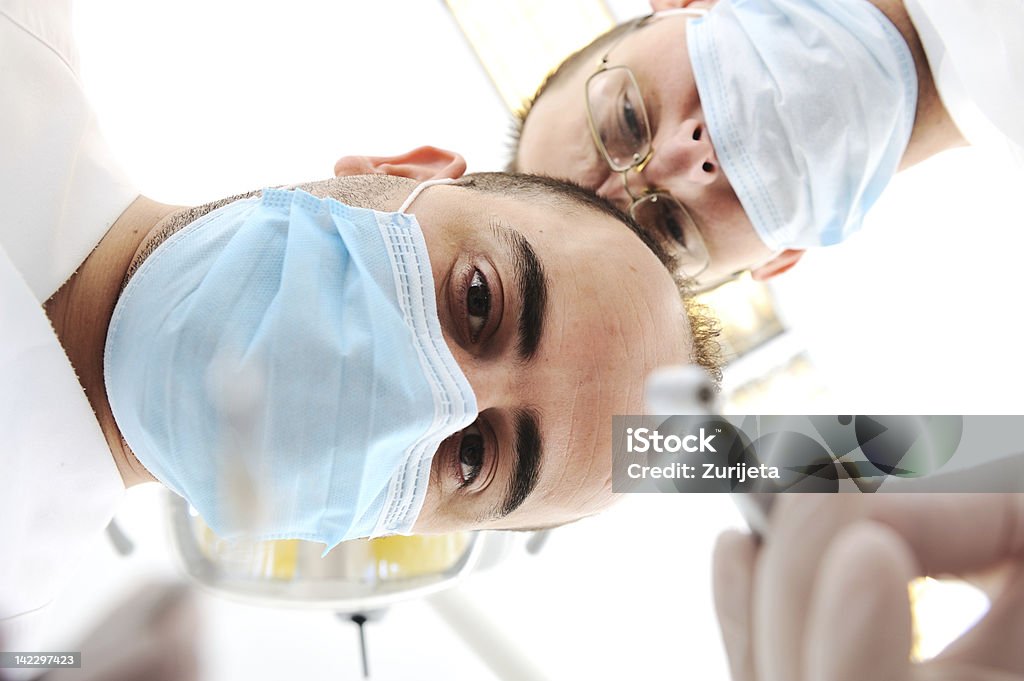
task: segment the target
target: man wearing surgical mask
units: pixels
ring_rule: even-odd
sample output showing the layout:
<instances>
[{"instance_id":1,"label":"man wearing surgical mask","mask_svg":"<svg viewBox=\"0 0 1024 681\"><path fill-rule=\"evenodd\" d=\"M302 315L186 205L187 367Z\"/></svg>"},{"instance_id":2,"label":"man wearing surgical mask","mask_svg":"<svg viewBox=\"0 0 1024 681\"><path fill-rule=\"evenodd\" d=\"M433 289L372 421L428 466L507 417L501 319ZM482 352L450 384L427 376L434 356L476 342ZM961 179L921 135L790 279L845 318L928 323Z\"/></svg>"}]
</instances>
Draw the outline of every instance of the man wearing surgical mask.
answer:
<instances>
[{"instance_id":1,"label":"man wearing surgical mask","mask_svg":"<svg viewBox=\"0 0 1024 681\"><path fill-rule=\"evenodd\" d=\"M333 546L341 540L399 532L531 527L558 523L595 513L611 501L608 472L600 461L610 447L609 416L639 410L643 377L657 366L691 361L693 331L675 284L663 262L606 204L583 190L542 178L494 173L426 183L388 175L348 177L253 193L190 209L171 209L140 198L119 220L79 271L46 306L92 401L126 484L157 478L187 498L222 536L240 533L217 494L217 453L232 425L223 394L239 380L258 395L254 439L244 451L255 491L270 494L271 517L252 530L261 537L299 536ZM68 324L84 306L99 323L93 328ZM417 158L454 155L425 147L412 153ZM613 248L625 261L610 267L601 255ZM91 375L103 350L103 377ZM227 379L216 373L223 357Z\"/></svg>"},{"instance_id":2,"label":"man wearing surgical mask","mask_svg":"<svg viewBox=\"0 0 1024 681\"><path fill-rule=\"evenodd\" d=\"M73 448L83 460L106 451L111 502L123 486L158 480L184 497L224 537L303 538L331 547L347 539L396 533L534 527L562 523L598 512L610 504L610 416L640 411L643 377L656 367L710 358L699 318L689 317L668 268L612 207L583 190L542 178L485 173L438 185L387 175L349 177L254 193L195 208L172 207L139 197L124 211L72 277L44 305L95 417L94 426L45 456L63 461ZM23 537L6 580L26 610L42 604L31 587L65 563L31 544L48 545L52 537ZM85 515L57 478L53 489L62 499L44 493L6 515L31 522L43 503L49 527L66 515L80 523ZM40 414L26 414L26 439L3 455L8 472L39 461L29 430ZM241 514L232 501L239 493L256 501ZM450 154L429 148L412 153L417 159ZM110 502L89 511L111 513Z\"/></svg>"},{"instance_id":3,"label":"man wearing surgical mask","mask_svg":"<svg viewBox=\"0 0 1024 681\"><path fill-rule=\"evenodd\" d=\"M614 208L584 190L547 179L499 174L472 175L440 184L387 175L340 178L231 198L196 208L167 206L140 196L128 206L66 283L45 301L45 310L95 417L91 428L44 430L45 454L34 448L40 404L12 405L11 424L24 417L14 449L4 450L4 468L15 477L43 465L54 477L4 515L20 561L4 565L6 618L44 605L73 545L14 530L40 522L47 527L106 524L121 487L156 480L183 496L223 537L302 538L332 547L343 540L394 533L534 527L562 523L596 513L610 504L610 416L641 411L643 377L660 365L710 360L706 323L688 314L660 248L646 243ZM403 175L461 174L461 158L425 147L404 156ZM65 479L105 450L107 465L93 468L92 503L83 510ZM69 397L55 384L52 400ZM102 504L93 492L110 490Z\"/></svg>"},{"instance_id":4,"label":"man wearing surgical mask","mask_svg":"<svg viewBox=\"0 0 1024 681\"><path fill-rule=\"evenodd\" d=\"M610 503L610 415L640 410L643 379L657 365L709 360L709 326L687 312L659 247L645 242L623 216L589 192L540 178L476 175L437 185L424 180L461 178L466 165L460 156L425 147L393 159L357 161L363 175L258 192L194 208L165 205L139 195L107 151L78 78L68 8L58 3L5 2L0 9L0 61L18 67L0 70L3 221L0 232L0 631L11 650L35 650L49 604L99 540L127 487L155 479L182 495L224 536L298 537L332 546L345 539L390 533L547 526L595 513Z\"/></svg>"},{"instance_id":5,"label":"man wearing surgical mask","mask_svg":"<svg viewBox=\"0 0 1024 681\"><path fill-rule=\"evenodd\" d=\"M546 81L521 116L519 133L510 169L572 179L631 210L640 223L683 259L683 273L708 288L747 270L760 280L790 269L808 248L839 243L854 233L893 175L943 150L971 143L1002 145L1019 154L1024 145L1022 82L1024 75L1024 7L1018 2L967 3L936 0L711 0L651 0L655 15L620 25L565 61Z\"/></svg>"}]
</instances>

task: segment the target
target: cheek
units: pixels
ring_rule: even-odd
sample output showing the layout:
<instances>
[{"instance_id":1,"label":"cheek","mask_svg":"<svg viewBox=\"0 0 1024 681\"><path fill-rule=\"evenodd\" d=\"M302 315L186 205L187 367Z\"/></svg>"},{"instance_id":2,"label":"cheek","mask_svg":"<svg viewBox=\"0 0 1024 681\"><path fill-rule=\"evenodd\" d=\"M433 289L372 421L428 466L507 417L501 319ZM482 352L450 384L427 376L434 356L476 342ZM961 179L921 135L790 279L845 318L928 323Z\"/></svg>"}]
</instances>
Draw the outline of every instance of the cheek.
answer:
<instances>
[{"instance_id":1,"label":"cheek","mask_svg":"<svg viewBox=\"0 0 1024 681\"><path fill-rule=\"evenodd\" d=\"M435 297L438 313L444 327L444 318L443 311L446 305L446 288L448 285L447 278L448 280L450 270L445 267L438 258L431 258L431 271L433 279Z\"/></svg>"},{"instance_id":2,"label":"cheek","mask_svg":"<svg viewBox=\"0 0 1024 681\"><path fill-rule=\"evenodd\" d=\"M438 510L441 504L441 489L437 471L438 465L437 455L435 455L430 474L430 479L423 506L413 528L414 533L433 533L441 530L442 522Z\"/></svg>"},{"instance_id":3,"label":"cheek","mask_svg":"<svg viewBox=\"0 0 1024 681\"><path fill-rule=\"evenodd\" d=\"M484 408L479 406L480 388L479 373L477 369L477 360L468 352L463 348L456 338L449 333L447 329L443 329L444 338L456 362L469 383L478 401L478 408L482 410Z\"/></svg>"},{"instance_id":4,"label":"cheek","mask_svg":"<svg viewBox=\"0 0 1024 681\"><path fill-rule=\"evenodd\" d=\"M433 534L446 533L466 529L464 520L460 519L461 501L458 495L446 491L440 477L444 474L440 469L442 465L440 452L436 452L432 463L429 483L422 508L413 528L413 534Z\"/></svg>"},{"instance_id":5,"label":"cheek","mask_svg":"<svg viewBox=\"0 0 1024 681\"><path fill-rule=\"evenodd\" d=\"M712 258L712 266L716 275L725 276L760 264L770 257L771 253L757 235L737 200L731 207L727 219L720 220L713 237L705 240Z\"/></svg>"},{"instance_id":6,"label":"cheek","mask_svg":"<svg viewBox=\"0 0 1024 681\"><path fill-rule=\"evenodd\" d=\"M442 293L441 285L448 276L456 257L457 249L453 237L454 227L443 232L431 234L427 241L431 272L434 279L435 292L439 297Z\"/></svg>"},{"instance_id":7,"label":"cheek","mask_svg":"<svg viewBox=\"0 0 1024 681\"><path fill-rule=\"evenodd\" d=\"M707 188L705 195L705 201L701 207L699 219L706 225L714 225L715 240L721 246L731 246L735 248L744 241L747 235L757 238L743 208L724 173L721 173L712 186Z\"/></svg>"}]
</instances>

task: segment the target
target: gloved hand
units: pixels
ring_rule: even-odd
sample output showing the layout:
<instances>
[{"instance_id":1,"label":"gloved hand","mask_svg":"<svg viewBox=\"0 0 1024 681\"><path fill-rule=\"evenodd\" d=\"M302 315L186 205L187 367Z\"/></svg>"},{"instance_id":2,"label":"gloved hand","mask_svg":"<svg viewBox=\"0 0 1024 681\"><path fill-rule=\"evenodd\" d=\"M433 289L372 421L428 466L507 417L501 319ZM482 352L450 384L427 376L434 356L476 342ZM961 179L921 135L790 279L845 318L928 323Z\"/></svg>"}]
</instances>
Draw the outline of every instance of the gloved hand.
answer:
<instances>
[{"instance_id":1,"label":"gloved hand","mask_svg":"<svg viewBox=\"0 0 1024 681\"><path fill-rule=\"evenodd\" d=\"M773 510L768 535L761 545L751 536L733 531L720 536L714 555L714 597L734 681L1020 681L1024 676L1024 494L847 494L825 495L780 495ZM911 664L912 627L907 585L913 578L925 575L985 578L992 604L986 617L934 659L921 664Z\"/></svg>"}]
</instances>

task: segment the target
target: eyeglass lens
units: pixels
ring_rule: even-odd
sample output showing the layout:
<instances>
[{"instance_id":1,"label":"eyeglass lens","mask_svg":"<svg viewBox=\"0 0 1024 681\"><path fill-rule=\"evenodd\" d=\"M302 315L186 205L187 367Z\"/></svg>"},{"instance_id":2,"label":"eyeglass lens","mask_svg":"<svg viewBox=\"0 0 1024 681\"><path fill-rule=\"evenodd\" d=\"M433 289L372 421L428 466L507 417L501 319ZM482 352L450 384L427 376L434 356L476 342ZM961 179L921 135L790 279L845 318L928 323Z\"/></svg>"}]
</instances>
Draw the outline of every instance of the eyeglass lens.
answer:
<instances>
[{"instance_id":1,"label":"eyeglass lens","mask_svg":"<svg viewBox=\"0 0 1024 681\"><path fill-rule=\"evenodd\" d=\"M615 172L625 172L640 165L651 153L652 135L641 92L632 71L623 65L601 69L587 81L587 107L595 143L609 165ZM653 192L636 199L630 209L633 218L678 258L683 275L694 279L708 267L709 257L701 235L689 213L673 196L661 192Z\"/></svg>"},{"instance_id":2,"label":"eyeglass lens","mask_svg":"<svg viewBox=\"0 0 1024 681\"><path fill-rule=\"evenodd\" d=\"M648 155L651 143L651 133L642 97L634 76L627 67L613 67L602 70L589 79L587 86L588 105L596 141L600 150L614 171L622 171L636 166Z\"/></svg>"}]
</instances>

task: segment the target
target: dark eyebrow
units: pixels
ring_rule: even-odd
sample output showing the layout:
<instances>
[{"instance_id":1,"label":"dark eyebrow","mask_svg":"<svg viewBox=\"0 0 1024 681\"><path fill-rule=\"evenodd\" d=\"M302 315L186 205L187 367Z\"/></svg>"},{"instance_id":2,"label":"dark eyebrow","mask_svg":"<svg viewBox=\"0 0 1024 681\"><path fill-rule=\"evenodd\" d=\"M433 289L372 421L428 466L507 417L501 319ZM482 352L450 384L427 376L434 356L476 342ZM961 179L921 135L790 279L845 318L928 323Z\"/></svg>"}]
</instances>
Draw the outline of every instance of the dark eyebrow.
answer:
<instances>
[{"instance_id":1,"label":"dark eyebrow","mask_svg":"<svg viewBox=\"0 0 1024 681\"><path fill-rule=\"evenodd\" d=\"M505 497L498 512L498 518L504 518L521 506L534 489L538 481L542 458L542 443L537 415L534 411L527 409L516 409L514 415L515 443L514 447L516 463Z\"/></svg>"},{"instance_id":2,"label":"dark eyebrow","mask_svg":"<svg viewBox=\"0 0 1024 681\"><path fill-rule=\"evenodd\" d=\"M520 232L509 226L500 223L492 222L491 227L495 234L510 247L513 272L519 291L521 302L518 320L518 331L517 352L522 360L529 360L533 358L542 339L546 316L548 291L546 276L542 265L531 244Z\"/></svg>"}]
</instances>

